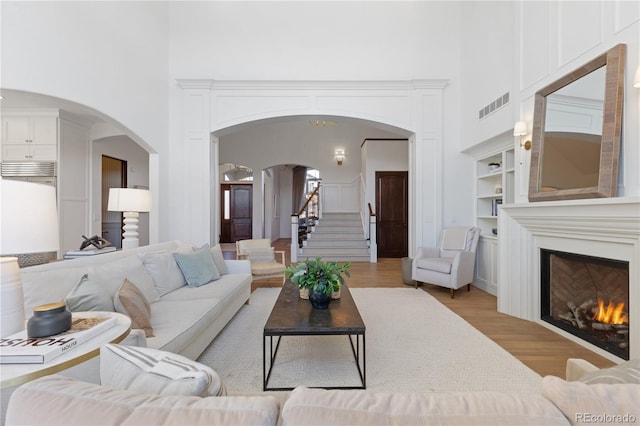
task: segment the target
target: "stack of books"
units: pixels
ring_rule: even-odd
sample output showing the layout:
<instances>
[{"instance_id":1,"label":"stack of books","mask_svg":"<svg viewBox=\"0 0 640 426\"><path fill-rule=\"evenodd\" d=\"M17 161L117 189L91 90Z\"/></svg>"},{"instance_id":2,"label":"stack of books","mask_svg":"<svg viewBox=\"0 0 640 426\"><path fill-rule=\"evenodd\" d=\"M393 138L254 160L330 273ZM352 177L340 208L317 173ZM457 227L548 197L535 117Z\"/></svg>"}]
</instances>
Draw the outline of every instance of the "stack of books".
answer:
<instances>
[{"instance_id":1,"label":"stack of books","mask_svg":"<svg viewBox=\"0 0 640 426\"><path fill-rule=\"evenodd\" d=\"M92 248L88 248L81 250L72 250L66 251L64 255L64 259L71 259L89 256L97 255L106 253L116 251L116 247L110 246L99 249L95 248L91 249Z\"/></svg>"},{"instance_id":2,"label":"stack of books","mask_svg":"<svg viewBox=\"0 0 640 426\"><path fill-rule=\"evenodd\" d=\"M48 337L34 338L28 338L26 330L4 338L0 339L0 364L43 364L71 350L117 324L117 318L108 314L96 312L73 313L72 326L69 331Z\"/></svg>"}]
</instances>

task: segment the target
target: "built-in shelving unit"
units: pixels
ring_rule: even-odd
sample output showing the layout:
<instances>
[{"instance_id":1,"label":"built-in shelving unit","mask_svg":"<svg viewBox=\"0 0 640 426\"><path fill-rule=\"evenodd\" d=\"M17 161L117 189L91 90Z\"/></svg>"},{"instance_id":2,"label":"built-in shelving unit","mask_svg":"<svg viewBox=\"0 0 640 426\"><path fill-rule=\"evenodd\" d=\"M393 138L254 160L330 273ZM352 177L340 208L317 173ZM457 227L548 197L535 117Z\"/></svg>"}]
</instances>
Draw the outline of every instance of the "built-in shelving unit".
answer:
<instances>
[{"instance_id":1,"label":"built-in shelving unit","mask_svg":"<svg viewBox=\"0 0 640 426\"><path fill-rule=\"evenodd\" d=\"M514 150L511 146L478 156L475 165L475 190L476 225L482 230L477 252L477 261L474 281L475 285L492 294L497 295L497 254L498 216L500 212L500 205L514 203L515 178L514 165Z\"/></svg>"},{"instance_id":2,"label":"built-in shelving unit","mask_svg":"<svg viewBox=\"0 0 640 426\"><path fill-rule=\"evenodd\" d=\"M496 238L498 230L497 219L500 204L514 203L514 152L512 148L484 156L476 160L476 225L481 228L481 236L486 237Z\"/></svg>"}]
</instances>

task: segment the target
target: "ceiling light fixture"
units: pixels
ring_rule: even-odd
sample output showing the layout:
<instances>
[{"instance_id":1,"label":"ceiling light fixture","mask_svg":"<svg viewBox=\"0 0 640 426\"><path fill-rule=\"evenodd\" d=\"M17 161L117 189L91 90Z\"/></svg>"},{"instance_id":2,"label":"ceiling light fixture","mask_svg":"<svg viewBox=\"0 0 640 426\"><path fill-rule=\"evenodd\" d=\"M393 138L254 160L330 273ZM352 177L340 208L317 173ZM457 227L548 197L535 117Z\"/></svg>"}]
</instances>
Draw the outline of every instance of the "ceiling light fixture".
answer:
<instances>
[{"instance_id":1,"label":"ceiling light fixture","mask_svg":"<svg viewBox=\"0 0 640 426\"><path fill-rule=\"evenodd\" d=\"M319 127L326 127L333 126L337 123L335 121L323 120L309 120L309 124Z\"/></svg>"}]
</instances>

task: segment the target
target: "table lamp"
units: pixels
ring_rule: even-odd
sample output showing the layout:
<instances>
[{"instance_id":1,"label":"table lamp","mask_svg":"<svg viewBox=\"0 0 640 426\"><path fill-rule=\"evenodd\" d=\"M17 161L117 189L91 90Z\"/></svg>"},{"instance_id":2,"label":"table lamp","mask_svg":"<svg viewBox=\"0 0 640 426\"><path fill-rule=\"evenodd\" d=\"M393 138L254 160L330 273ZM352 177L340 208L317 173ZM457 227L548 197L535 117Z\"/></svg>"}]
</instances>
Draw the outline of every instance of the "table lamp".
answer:
<instances>
[{"instance_id":1,"label":"table lamp","mask_svg":"<svg viewBox=\"0 0 640 426\"><path fill-rule=\"evenodd\" d=\"M138 219L140 212L149 212L151 208L151 194L149 190L132 188L110 188L109 192L108 205L107 210L123 212L124 219L122 247L123 250L139 247Z\"/></svg>"},{"instance_id":2,"label":"table lamp","mask_svg":"<svg viewBox=\"0 0 640 426\"><path fill-rule=\"evenodd\" d=\"M54 186L0 178L0 231L0 302L1 306L0 317L0 337L5 337L25 329L24 295L19 267L48 262L52 252L58 251L59 245L58 217L56 202L56 190Z\"/></svg>"}]
</instances>

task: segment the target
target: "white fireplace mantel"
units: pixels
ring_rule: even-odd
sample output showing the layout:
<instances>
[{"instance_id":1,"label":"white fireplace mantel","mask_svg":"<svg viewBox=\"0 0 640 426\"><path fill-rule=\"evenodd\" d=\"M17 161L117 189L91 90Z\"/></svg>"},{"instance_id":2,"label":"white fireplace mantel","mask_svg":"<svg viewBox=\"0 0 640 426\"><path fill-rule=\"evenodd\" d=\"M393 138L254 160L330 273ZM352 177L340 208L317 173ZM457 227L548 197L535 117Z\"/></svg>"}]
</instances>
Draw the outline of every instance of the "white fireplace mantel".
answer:
<instances>
[{"instance_id":1,"label":"white fireplace mantel","mask_svg":"<svg viewBox=\"0 0 640 426\"><path fill-rule=\"evenodd\" d=\"M620 359L582 340L541 321L540 308L540 252L542 248L629 262L630 335L631 357L640 357L640 197L619 197L504 205L500 211L498 245L499 256L498 283L498 311L514 316L539 323L615 361Z\"/></svg>"}]
</instances>

